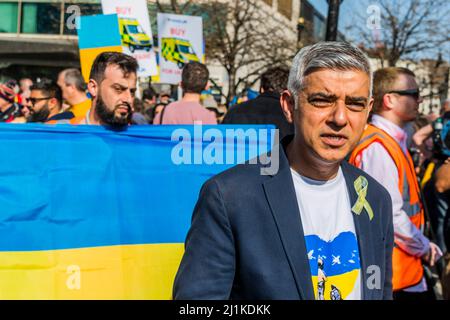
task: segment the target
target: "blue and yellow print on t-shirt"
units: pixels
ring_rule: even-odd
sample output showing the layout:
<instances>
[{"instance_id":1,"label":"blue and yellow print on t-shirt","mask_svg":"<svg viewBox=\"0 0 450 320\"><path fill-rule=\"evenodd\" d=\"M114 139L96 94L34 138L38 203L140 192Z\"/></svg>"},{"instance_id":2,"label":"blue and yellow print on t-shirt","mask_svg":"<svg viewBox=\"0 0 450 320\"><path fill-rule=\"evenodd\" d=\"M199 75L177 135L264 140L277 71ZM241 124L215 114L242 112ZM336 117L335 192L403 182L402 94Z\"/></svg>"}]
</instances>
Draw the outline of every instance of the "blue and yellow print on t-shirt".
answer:
<instances>
[{"instance_id":1,"label":"blue and yellow print on t-shirt","mask_svg":"<svg viewBox=\"0 0 450 320\"><path fill-rule=\"evenodd\" d=\"M357 239L353 232L348 231L341 233L331 241L326 241L315 235L309 235L305 236L306 244L311 272L315 297L319 300L337 300L346 299L353 290L360 274L360 260Z\"/></svg>"}]
</instances>

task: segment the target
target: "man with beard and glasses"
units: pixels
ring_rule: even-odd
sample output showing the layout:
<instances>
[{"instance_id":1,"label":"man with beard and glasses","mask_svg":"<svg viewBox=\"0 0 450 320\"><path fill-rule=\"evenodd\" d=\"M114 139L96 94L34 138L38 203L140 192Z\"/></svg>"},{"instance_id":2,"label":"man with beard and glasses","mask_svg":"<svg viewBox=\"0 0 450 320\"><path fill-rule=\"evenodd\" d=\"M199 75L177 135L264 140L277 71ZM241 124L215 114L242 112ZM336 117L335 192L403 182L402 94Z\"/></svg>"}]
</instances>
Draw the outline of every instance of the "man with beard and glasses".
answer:
<instances>
[{"instance_id":1,"label":"man with beard and glasses","mask_svg":"<svg viewBox=\"0 0 450 320\"><path fill-rule=\"evenodd\" d=\"M138 65L136 59L128 55L117 52L103 52L97 56L92 66L88 86L88 90L92 98L92 105L85 117L74 118L70 123L77 124L102 125L117 128L127 126L131 120L133 109L133 103L136 91L137 71Z\"/></svg>"},{"instance_id":2,"label":"man with beard and glasses","mask_svg":"<svg viewBox=\"0 0 450 320\"><path fill-rule=\"evenodd\" d=\"M61 112L62 100L62 93L60 87L53 81L45 79L45 80L35 84L30 87L30 97L26 98L27 103L28 113L26 117L27 122L37 122L49 124L63 123L66 122L74 117L73 113L68 111L65 112Z\"/></svg>"}]
</instances>

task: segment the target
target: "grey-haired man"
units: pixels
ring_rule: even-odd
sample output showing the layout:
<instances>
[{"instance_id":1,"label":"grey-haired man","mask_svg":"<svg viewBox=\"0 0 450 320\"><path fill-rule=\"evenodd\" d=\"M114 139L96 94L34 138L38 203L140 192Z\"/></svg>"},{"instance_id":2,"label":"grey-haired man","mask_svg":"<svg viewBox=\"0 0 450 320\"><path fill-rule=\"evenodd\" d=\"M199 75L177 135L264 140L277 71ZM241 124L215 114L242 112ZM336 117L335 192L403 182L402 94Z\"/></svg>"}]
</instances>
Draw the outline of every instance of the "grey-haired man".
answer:
<instances>
[{"instance_id":1,"label":"grey-haired man","mask_svg":"<svg viewBox=\"0 0 450 320\"><path fill-rule=\"evenodd\" d=\"M302 49L294 59L289 77L288 90L283 92L280 101L287 120L295 125L295 134L282 140L279 155L279 171L268 175L260 175L261 165L239 165L212 178L204 184L194 211L191 228L186 239L186 250L176 277L174 287L174 299L319 299L331 299L392 299L392 266L393 231L390 196L384 188L364 172L346 163L344 159L357 143L364 129L372 104L370 89L372 75L367 57L357 48L343 42L323 42Z\"/></svg>"}]
</instances>

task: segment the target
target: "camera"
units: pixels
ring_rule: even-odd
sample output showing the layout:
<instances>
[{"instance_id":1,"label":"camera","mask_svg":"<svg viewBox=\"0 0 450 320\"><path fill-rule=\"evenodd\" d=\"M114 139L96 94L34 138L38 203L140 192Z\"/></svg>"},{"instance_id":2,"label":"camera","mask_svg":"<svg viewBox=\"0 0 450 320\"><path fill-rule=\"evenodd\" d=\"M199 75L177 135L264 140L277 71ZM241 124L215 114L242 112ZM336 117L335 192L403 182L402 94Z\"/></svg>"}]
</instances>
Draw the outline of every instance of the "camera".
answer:
<instances>
[{"instance_id":1,"label":"camera","mask_svg":"<svg viewBox=\"0 0 450 320\"><path fill-rule=\"evenodd\" d=\"M408 150L411 156L412 161L414 165L414 167L419 167L420 165L421 156L421 152L418 148L412 147Z\"/></svg>"},{"instance_id":2,"label":"camera","mask_svg":"<svg viewBox=\"0 0 450 320\"><path fill-rule=\"evenodd\" d=\"M445 159L450 157L450 112L446 112L443 116L439 118L432 123L433 129L432 137L434 146L433 150L436 158Z\"/></svg>"}]
</instances>

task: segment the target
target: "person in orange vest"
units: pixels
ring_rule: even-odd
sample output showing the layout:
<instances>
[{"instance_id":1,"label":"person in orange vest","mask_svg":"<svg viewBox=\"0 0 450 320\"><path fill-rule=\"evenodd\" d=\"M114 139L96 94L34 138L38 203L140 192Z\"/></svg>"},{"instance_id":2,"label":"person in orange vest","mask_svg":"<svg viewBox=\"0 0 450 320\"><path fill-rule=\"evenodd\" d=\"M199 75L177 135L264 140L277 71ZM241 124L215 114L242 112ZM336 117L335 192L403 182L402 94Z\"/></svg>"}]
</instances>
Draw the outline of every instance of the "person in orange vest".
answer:
<instances>
[{"instance_id":1,"label":"person in orange vest","mask_svg":"<svg viewBox=\"0 0 450 320\"><path fill-rule=\"evenodd\" d=\"M432 289L427 286L422 260L432 266L442 254L438 246L431 242L423 235L424 217L424 211L414 166L406 145L407 135L404 128L407 123L413 121L418 114L418 107L422 100L414 73L407 68L391 67L377 70L374 74L373 87L373 94L374 102L371 121L366 127L359 143L350 155L349 162L367 172L385 187L389 191L392 201L395 244L393 254L393 299L433 299Z\"/></svg>"},{"instance_id":2,"label":"person in orange vest","mask_svg":"<svg viewBox=\"0 0 450 320\"><path fill-rule=\"evenodd\" d=\"M104 125L117 128L124 127L130 124L133 111L133 107L136 89L138 63L134 57L118 52L102 52L96 58L93 63L90 73L90 79L88 85L88 90L92 98L92 105L85 116L76 117L69 122L72 124Z\"/></svg>"}]
</instances>

